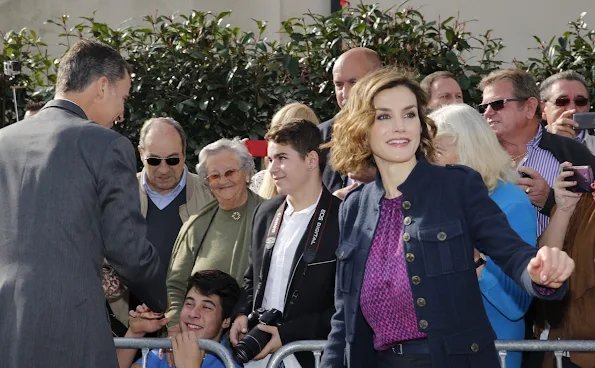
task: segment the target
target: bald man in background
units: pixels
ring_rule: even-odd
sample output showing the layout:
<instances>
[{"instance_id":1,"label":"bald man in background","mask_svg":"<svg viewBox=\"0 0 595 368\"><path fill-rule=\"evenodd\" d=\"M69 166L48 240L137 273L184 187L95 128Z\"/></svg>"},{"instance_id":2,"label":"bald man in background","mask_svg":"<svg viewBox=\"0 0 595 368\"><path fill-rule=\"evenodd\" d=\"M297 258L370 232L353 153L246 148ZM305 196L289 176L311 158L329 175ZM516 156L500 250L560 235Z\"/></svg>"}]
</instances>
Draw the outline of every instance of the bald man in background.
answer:
<instances>
[{"instance_id":1,"label":"bald man in background","mask_svg":"<svg viewBox=\"0 0 595 368\"><path fill-rule=\"evenodd\" d=\"M355 83L371 72L381 67L382 64L380 58L376 52L368 48L358 47L349 50L343 53L336 61L333 67L333 82L338 105L341 109L345 105L349 97L350 92ZM366 183L374 180L376 173L376 169L372 168L359 173L351 173L348 175L341 175L333 170L329 163L327 152L327 158L322 177L324 185L336 196L342 199L351 190L361 183ZM334 118L323 123L318 126L323 136L323 142L329 142L332 138L332 130Z\"/></svg>"}]
</instances>

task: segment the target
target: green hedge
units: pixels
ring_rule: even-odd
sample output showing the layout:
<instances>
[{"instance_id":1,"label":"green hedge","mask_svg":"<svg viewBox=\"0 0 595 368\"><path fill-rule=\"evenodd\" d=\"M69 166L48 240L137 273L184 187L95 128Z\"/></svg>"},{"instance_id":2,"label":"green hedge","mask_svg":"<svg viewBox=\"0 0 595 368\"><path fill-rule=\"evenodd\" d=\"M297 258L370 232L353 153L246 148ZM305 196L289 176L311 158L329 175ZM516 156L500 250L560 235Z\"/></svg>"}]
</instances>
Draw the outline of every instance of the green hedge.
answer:
<instances>
[{"instance_id":1,"label":"green hedge","mask_svg":"<svg viewBox=\"0 0 595 368\"><path fill-rule=\"evenodd\" d=\"M230 12L217 14L195 11L187 15L143 17L137 25L113 28L90 17L81 18L81 23L70 25L68 16L46 22L55 25L65 50L80 37L94 39L120 50L134 67L132 94L127 104L127 122L115 128L137 143L139 127L143 121L152 116L171 116L183 124L189 136L188 152L190 165L195 164L195 156L204 145L221 137L244 136L255 138L262 136L271 117L280 106L293 101L305 102L313 108L322 120L330 118L337 112L332 83L332 64L345 48L364 46L377 50L385 63L406 65L419 71L419 78L438 70L450 70L456 75L469 103L478 103L481 97L475 88L481 77L503 65L496 55L505 45L489 31L475 36L466 30L466 22L452 17L439 22L427 21L419 11L409 8L382 10L375 5L360 5L326 16L308 13L282 22L280 32L285 42L268 41L263 36L268 24L256 20L257 32L245 32L236 27L224 26L223 20ZM514 60L517 66L530 71L540 80L560 70L576 69L591 81L595 80L595 30L589 30L583 20L584 12L579 19L569 23L569 32L546 43L535 37L539 44L540 56L523 62ZM26 68L25 73L8 81L10 85L25 86L26 93L36 99L51 98L58 60L47 53L47 46L33 30L24 30L4 33L1 60L20 60ZM5 88L7 100L4 124L13 123L12 90ZM24 93L20 92L19 109L24 108Z\"/></svg>"}]
</instances>

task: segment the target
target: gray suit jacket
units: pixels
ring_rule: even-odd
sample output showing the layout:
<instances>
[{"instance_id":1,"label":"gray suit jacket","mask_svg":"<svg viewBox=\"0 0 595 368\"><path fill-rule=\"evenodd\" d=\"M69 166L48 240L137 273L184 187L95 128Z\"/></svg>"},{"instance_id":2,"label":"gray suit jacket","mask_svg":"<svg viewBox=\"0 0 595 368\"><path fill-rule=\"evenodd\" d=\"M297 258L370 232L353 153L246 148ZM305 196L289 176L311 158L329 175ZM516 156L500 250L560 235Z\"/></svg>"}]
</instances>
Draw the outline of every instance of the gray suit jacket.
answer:
<instances>
[{"instance_id":1,"label":"gray suit jacket","mask_svg":"<svg viewBox=\"0 0 595 368\"><path fill-rule=\"evenodd\" d=\"M165 267L160 267L156 251L146 239L146 223L140 211L134 149L130 141L119 134L89 121L81 108L66 100L54 100L47 104L36 116L0 130L0 329L2 367L117 367L117 362L101 282L101 267L104 256L119 274L127 286L154 311L163 312L166 307Z\"/></svg>"}]
</instances>

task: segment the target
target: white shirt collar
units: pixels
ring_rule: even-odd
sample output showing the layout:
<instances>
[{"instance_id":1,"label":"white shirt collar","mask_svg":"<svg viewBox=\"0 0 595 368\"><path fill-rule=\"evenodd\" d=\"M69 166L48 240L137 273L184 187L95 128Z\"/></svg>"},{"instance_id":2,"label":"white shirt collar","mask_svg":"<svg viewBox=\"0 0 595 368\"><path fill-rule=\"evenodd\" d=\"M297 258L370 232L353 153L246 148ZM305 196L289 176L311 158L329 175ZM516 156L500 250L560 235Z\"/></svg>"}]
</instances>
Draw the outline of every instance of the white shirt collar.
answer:
<instances>
[{"instance_id":1,"label":"white shirt collar","mask_svg":"<svg viewBox=\"0 0 595 368\"><path fill-rule=\"evenodd\" d=\"M176 197L185 186L187 179L186 168L184 168L183 174L181 179L177 185L173 190L166 194L162 194L155 191L148 185L146 176L147 174L144 168L141 176L142 185L146 193L151 197Z\"/></svg>"},{"instance_id":2,"label":"white shirt collar","mask_svg":"<svg viewBox=\"0 0 595 368\"><path fill-rule=\"evenodd\" d=\"M322 187L319 194L319 195L315 203L314 203L308 207L300 211L294 212L294 208L288 196L287 201L287 207L285 211L285 214L289 216L296 214L300 215L301 214L308 214L314 211L318 204L320 200L322 193Z\"/></svg>"}]
</instances>

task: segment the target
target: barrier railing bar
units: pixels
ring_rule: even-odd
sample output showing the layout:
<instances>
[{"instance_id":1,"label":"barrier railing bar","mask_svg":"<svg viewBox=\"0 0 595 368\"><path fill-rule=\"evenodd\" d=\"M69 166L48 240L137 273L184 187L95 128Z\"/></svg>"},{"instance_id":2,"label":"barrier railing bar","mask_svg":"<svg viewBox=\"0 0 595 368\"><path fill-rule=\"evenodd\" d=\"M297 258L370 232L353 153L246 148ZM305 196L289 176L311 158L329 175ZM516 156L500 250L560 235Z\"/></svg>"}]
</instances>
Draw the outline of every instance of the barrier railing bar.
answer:
<instances>
[{"instance_id":1,"label":"barrier railing bar","mask_svg":"<svg viewBox=\"0 0 595 368\"><path fill-rule=\"evenodd\" d=\"M506 361L507 351L553 351L555 355L557 368L562 368L562 357L564 351L591 352L595 352L595 340L558 340L554 341L538 340L497 340L494 345L498 351L502 367L506 368ZM267 365L267 368L277 368L284 358L294 353L299 352L310 351L314 353L315 367L319 368L321 354L327 341L325 340L312 340L310 341L297 341L283 346L273 354Z\"/></svg>"},{"instance_id":2,"label":"barrier railing bar","mask_svg":"<svg viewBox=\"0 0 595 368\"><path fill-rule=\"evenodd\" d=\"M143 367L145 366L146 360L145 349L147 354L150 349L158 348L171 349L172 346L170 338L114 338L114 341L116 348L136 349L143 349ZM216 354L223 362L226 368L235 368L235 362L228 349L217 342L206 339L199 339L198 343L201 349Z\"/></svg>"},{"instance_id":3,"label":"barrier railing bar","mask_svg":"<svg viewBox=\"0 0 595 368\"><path fill-rule=\"evenodd\" d=\"M315 360L315 367L318 368L320 367L320 359L322 351L327 342L326 340L307 340L305 341L297 341L283 346L272 355L268 363L266 368L277 368L285 357L297 352L303 352L308 351L315 352L314 358Z\"/></svg>"},{"instance_id":4,"label":"barrier railing bar","mask_svg":"<svg viewBox=\"0 0 595 368\"><path fill-rule=\"evenodd\" d=\"M149 350L150 352L149 348L142 348L141 353L142 351L142 368L146 368L147 366L147 362L148 356Z\"/></svg>"},{"instance_id":5,"label":"barrier railing bar","mask_svg":"<svg viewBox=\"0 0 595 368\"><path fill-rule=\"evenodd\" d=\"M555 354L556 362L556 367L558 368L562 368L562 360L563 352L559 351L555 351L554 354Z\"/></svg>"},{"instance_id":6,"label":"barrier railing bar","mask_svg":"<svg viewBox=\"0 0 595 368\"><path fill-rule=\"evenodd\" d=\"M321 359L322 351L314 351L313 354L314 354L315 364L315 368L320 368L320 363Z\"/></svg>"},{"instance_id":7,"label":"barrier railing bar","mask_svg":"<svg viewBox=\"0 0 595 368\"><path fill-rule=\"evenodd\" d=\"M495 345L497 350L518 351L551 351L555 352L558 351L595 352L595 340L517 340L496 340Z\"/></svg>"},{"instance_id":8,"label":"barrier railing bar","mask_svg":"<svg viewBox=\"0 0 595 368\"><path fill-rule=\"evenodd\" d=\"M500 359L500 363L502 368L506 368L506 363L507 351L503 350L505 351L498 351L498 352Z\"/></svg>"}]
</instances>

